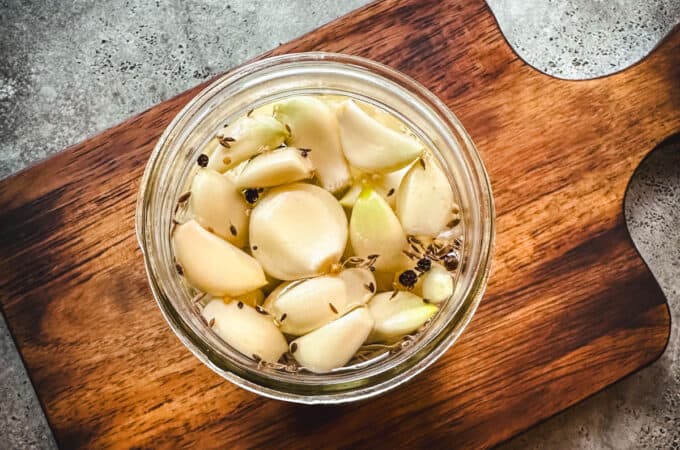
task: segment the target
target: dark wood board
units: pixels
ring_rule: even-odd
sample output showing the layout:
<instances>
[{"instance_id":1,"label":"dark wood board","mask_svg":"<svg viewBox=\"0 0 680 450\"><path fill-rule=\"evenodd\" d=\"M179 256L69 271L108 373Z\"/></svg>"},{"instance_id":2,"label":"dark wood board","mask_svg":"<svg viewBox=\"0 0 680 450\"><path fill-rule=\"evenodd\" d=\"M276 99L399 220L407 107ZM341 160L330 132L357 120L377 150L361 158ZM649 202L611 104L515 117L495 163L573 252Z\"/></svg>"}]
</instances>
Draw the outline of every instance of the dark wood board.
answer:
<instances>
[{"instance_id":1,"label":"dark wood board","mask_svg":"<svg viewBox=\"0 0 680 450\"><path fill-rule=\"evenodd\" d=\"M478 312L458 343L427 371L391 393L371 401L337 407L304 407L261 398L227 383L192 356L166 326L148 288L134 233L135 199L145 161L166 124L201 87L190 90L0 183L0 303L59 444L63 447L239 447L418 446L474 448L493 445L558 412L655 360L663 351L669 335L669 310L661 291L629 239L621 207L628 180L643 157L663 139L680 130L680 34L675 33L642 63L610 77L582 82L561 81L537 72L512 53L483 0L385 0L368 6L281 47L272 53L315 50L338 51L372 58L407 73L433 91L457 114L479 148L493 183L497 212L497 243L490 284Z\"/></svg>"}]
</instances>

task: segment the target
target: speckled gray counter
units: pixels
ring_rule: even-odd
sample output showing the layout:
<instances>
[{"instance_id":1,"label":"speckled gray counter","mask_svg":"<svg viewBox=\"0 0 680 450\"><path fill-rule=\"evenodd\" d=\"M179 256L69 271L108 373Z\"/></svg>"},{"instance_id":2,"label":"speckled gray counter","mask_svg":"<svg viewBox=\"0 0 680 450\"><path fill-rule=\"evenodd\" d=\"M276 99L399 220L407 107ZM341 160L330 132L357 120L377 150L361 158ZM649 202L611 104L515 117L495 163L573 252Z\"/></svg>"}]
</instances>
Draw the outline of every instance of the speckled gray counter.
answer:
<instances>
[{"instance_id":1,"label":"speckled gray counter","mask_svg":"<svg viewBox=\"0 0 680 450\"><path fill-rule=\"evenodd\" d=\"M320 25L363 4L366 0L308 2L263 0L226 2L213 0L81 2L60 2L58 8L46 8L44 2L0 0L0 177L4 177L67 146L71 145L245 60ZM668 148L648 159L633 183L626 209L632 234L671 303L674 327L668 349L658 362L504 445L508 448L679 448L680 442L680 342L678 336L680 312L680 148ZM589 0L488 0L505 34L520 56L540 70L566 79L599 76L623 69L643 57L680 19L679 0L618 0L593 2ZM2 318L0 318L0 448L54 448L53 440Z\"/></svg>"},{"instance_id":2,"label":"speckled gray counter","mask_svg":"<svg viewBox=\"0 0 680 450\"><path fill-rule=\"evenodd\" d=\"M676 0L608 0L602 1L580 0L487 0L510 44L519 56L539 70L557 77L567 79L593 78L620 71L639 61L655 48L663 36L667 35L680 20L680 2Z\"/></svg>"}]
</instances>

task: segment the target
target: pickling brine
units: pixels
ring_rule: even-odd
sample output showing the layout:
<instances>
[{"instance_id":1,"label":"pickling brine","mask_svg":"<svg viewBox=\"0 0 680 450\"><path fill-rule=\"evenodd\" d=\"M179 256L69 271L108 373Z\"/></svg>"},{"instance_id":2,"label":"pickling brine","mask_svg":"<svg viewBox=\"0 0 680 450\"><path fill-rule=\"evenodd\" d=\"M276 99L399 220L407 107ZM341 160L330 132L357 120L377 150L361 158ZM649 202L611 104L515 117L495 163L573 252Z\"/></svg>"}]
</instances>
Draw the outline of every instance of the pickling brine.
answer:
<instances>
[{"instance_id":1,"label":"pickling brine","mask_svg":"<svg viewBox=\"0 0 680 450\"><path fill-rule=\"evenodd\" d=\"M194 300L206 324L230 346L261 364L277 370L323 373L351 366L387 352L397 351L424 328L454 292L462 242L461 216L449 175L429 147L395 116L375 106L344 96L295 96L257 108L217 130L199 155L188 191L179 197L170 234L177 272L196 293Z\"/></svg>"}]
</instances>

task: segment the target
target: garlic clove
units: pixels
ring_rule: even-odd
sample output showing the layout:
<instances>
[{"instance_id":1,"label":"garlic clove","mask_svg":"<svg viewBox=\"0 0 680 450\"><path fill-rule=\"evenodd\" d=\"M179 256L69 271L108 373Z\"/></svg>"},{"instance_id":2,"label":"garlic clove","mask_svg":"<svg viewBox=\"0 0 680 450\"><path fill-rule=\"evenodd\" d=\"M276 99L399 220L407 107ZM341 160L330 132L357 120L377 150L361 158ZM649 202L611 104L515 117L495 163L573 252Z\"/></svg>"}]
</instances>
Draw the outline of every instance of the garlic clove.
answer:
<instances>
[{"instance_id":1,"label":"garlic clove","mask_svg":"<svg viewBox=\"0 0 680 450\"><path fill-rule=\"evenodd\" d=\"M217 138L221 145L217 148L209 158L208 167L219 172L224 172L229 169L261 152L274 149L280 146L289 135L284 125L272 117L260 115L256 116L248 116L240 118L217 133Z\"/></svg>"},{"instance_id":2,"label":"garlic clove","mask_svg":"<svg viewBox=\"0 0 680 450\"><path fill-rule=\"evenodd\" d=\"M407 257L401 252L407 245L406 237L399 221L387 202L371 186L365 185L352 210L349 227L349 231L351 244L357 256L364 257L374 254L379 255L376 261L375 266L378 271L393 271L407 264Z\"/></svg>"},{"instance_id":3,"label":"garlic clove","mask_svg":"<svg viewBox=\"0 0 680 450\"><path fill-rule=\"evenodd\" d=\"M229 178L210 169L199 169L193 179L191 187L190 209L194 217L201 226L234 244L238 247L242 247L247 243L248 235L248 228L247 205L237 188Z\"/></svg>"},{"instance_id":4,"label":"garlic clove","mask_svg":"<svg viewBox=\"0 0 680 450\"><path fill-rule=\"evenodd\" d=\"M345 365L354 355L364 342L371 331L373 326L373 320L366 307L360 307L333 321L311 332L292 341L290 345L290 351L297 361L305 368L316 373L325 373Z\"/></svg>"},{"instance_id":5,"label":"garlic clove","mask_svg":"<svg viewBox=\"0 0 680 450\"><path fill-rule=\"evenodd\" d=\"M321 185L330 192L336 192L349 184L350 178L349 169L341 148L338 133L338 126L336 117L332 110L322 101L313 97L301 96L287 99L275 105L274 110L275 117L282 123L286 124L292 132L286 143L291 146L309 150L309 156L315 169L316 175Z\"/></svg>"},{"instance_id":6,"label":"garlic clove","mask_svg":"<svg viewBox=\"0 0 680 450\"><path fill-rule=\"evenodd\" d=\"M421 297L406 291L397 291L395 296L393 291L378 294L373 297L368 304L368 308L375 322L369 341L374 342L388 342L396 340L407 334L414 332L419 328L438 311L437 306L424 302Z\"/></svg>"},{"instance_id":7,"label":"garlic clove","mask_svg":"<svg viewBox=\"0 0 680 450\"><path fill-rule=\"evenodd\" d=\"M413 137L395 131L382 124L370 116L364 111L352 100L347 100L338 113L339 133L343 151L351 165L367 172L388 172L402 168L420 156L423 150L421 143Z\"/></svg>"},{"instance_id":8,"label":"garlic clove","mask_svg":"<svg viewBox=\"0 0 680 450\"><path fill-rule=\"evenodd\" d=\"M287 147L260 154L244 163L235 169L236 173L236 185L242 188L270 187L294 182L312 177L314 168L308 154L303 150L292 147Z\"/></svg>"},{"instance_id":9,"label":"garlic clove","mask_svg":"<svg viewBox=\"0 0 680 450\"><path fill-rule=\"evenodd\" d=\"M261 266L255 259L232 244L211 233L199 225L197 221L191 220L175 227L172 237L175 256L180 269L190 283L200 290L215 296L222 297L227 295L234 296L247 293L265 285L267 281Z\"/></svg>"},{"instance_id":10,"label":"garlic clove","mask_svg":"<svg viewBox=\"0 0 680 450\"><path fill-rule=\"evenodd\" d=\"M347 219L343 210L338 202L330 193L319 187L311 184L296 183L272 189L253 209L250 216L250 242L253 255L271 277L283 280L292 280L314 276L328 271L333 264L338 262L345 248L347 240Z\"/></svg>"},{"instance_id":11,"label":"garlic clove","mask_svg":"<svg viewBox=\"0 0 680 450\"><path fill-rule=\"evenodd\" d=\"M289 349L284 336L273 322L271 316L260 314L252 307L242 302L234 301L226 303L221 300L217 299L208 303L203 309L201 314L208 323L212 323L212 330L228 344L241 353L254 359L261 359L265 361L275 363Z\"/></svg>"},{"instance_id":12,"label":"garlic clove","mask_svg":"<svg viewBox=\"0 0 680 450\"><path fill-rule=\"evenodd\" d=\"M433 156L426 152L418 163L414 164L404 177L397 192L396 203L396 211L406 233L416 235L436 236L447 227L454 217L453 208L455 207L452 188L448 178Z\"/></svg>"},{"instance_id":13,"label":"garlic clove","mask_svg":"<svg viewBox=\"0 0 680 450\"><path fill-rule=\"evenodd\" d=\"M357 305L365 305L375 293L377 288L376 284L376 280L373 274L369 269L361 268L349 268L341 271L337 276L345 283L347 294L347 309Z\"/></svg>"},{"instance_id":14,"label":"garlic clove","mask_svg":"<svg viewBox=\"0 0 680 450\"><path fill-rule=\"evenodd\" d=\"M268 296L263 307L272 314L280 322L280 328L284 333L297 336L307 333L339 317L346 309L347 288L343 280L333 276L322 276L303 280L284 283Z\"/></svg>"},{"instance_id":15,"label":"garlic clove","mask_svg":"<svg viewBox=\"0 0 680 450\"><path fill-rule=\"evenodd\" d=\"M429 271L423 274L419 281L419 290L423 298L435 304L439 304L444 302L450 298L454 290L454 282L451 273L439 264L433 263Z\"/></svg>"}]
</instances>

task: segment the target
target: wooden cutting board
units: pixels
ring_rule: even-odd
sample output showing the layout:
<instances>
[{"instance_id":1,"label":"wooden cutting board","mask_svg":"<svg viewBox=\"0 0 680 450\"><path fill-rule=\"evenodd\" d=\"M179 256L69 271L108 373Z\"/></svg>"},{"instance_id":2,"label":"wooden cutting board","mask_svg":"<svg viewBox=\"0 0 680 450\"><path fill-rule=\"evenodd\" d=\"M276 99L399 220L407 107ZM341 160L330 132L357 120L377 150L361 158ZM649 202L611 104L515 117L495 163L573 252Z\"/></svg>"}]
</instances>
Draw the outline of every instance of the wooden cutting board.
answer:
<instances>
[{"instance_id":1,"label":"wooden cutting board","mask_svg":"<svg viewBox=\"0 0 680 450\"><path fill-rule=\"evenodd\" d=\"M387 0L370 5L279 48L272 53L315 50L343 52L372 58L409 74L439 96L457 114L479 148L493 185L498 216L496 253L487 293L474 319L457 344L424 373L389 394L368 402L337 407L305 407L261 398L226 382L196 360L167 327L149 291L133 231L136 194L146 159L166 125L200 86L0 183L0 303L57 440L62 447L237 447L426 446L441 448L491 446L564 409L658 358L669 337L669 311L663 295L629 239L621 207L628 180L644 156L666 137L680 130L680 34L676 33L643 62L617 75L592 81L570 82L547 77L527 65L510 50L483 0Z\"/></svg>"}]
</instances>

